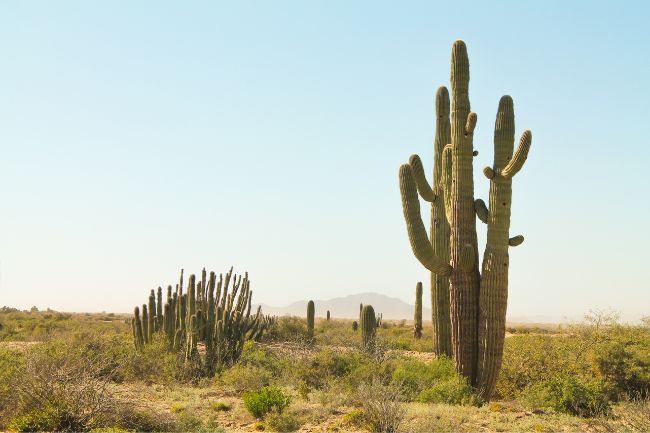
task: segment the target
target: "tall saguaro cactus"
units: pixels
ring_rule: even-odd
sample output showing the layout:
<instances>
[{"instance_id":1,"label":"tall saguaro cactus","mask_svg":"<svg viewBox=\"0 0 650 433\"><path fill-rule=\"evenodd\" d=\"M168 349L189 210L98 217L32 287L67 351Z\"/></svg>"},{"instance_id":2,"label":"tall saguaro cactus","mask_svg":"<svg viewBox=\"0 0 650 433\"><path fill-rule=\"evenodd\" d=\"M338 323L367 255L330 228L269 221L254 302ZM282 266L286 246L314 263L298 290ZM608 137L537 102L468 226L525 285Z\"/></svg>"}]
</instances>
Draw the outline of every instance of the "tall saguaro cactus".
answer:
<instances>
[{"instance_id":1,"label":"tall saguaro cactus","mask_svg":"<svg viewBox=\"0 0 650 433\"><path fill-rule=\"evenodd\" d=\"M311 339L314 337L315 309L314 301L310 300L307 305L307 330L308 338Z\"/></svg>"},{"instance_id":2,"label":"tall saguaro cactus","mask_svg":"<svg viewBox=\"0 0 650 433\"><path fill-rule=\"evenodd\" d=\"M502 359L508 280L508 248L523 243L522 236L509 237L511 194L511 179L522 167L527 157L532 137L530 131L524 131L517 151L513 154L514 136L514 117L511 98L505 95L499 104L495 132L495 154L493 166L485 169L484 173L490 181L490 208L481 200L474 200L473 159L478 153L474 151L473 136L478 116L471 111L468 93L469 77L469 63L465 43L457 40L452 47L451 74L452 94L450 111L448 93L444 87L439 89L436 100L437 119L436 138L445 137L446 129L450 126L450 139L441 149L436 141L435 175L433 188L427 184L419 157L413 155L407 164L401 165L399 174L403 208L410 242L416 258L435 275L449 280L449 303L452 351L457 371L467 377L486 401L491 396ZM435 249L435 242L429 241L420 214L418 191L425 200L442 204L449 227L449 253ZM481 274L478 268L478 250L476 230L476 217L488 225L488 237ZM436 231L432 223L432 241Z\"/></svg>"},{"instance_id":3,"label":"tall saguaro cactus","mask_svg":"<svg viewBox=\"0 0 650 433\"><path fill-rule=\"evenodd\" d=\"M422 321L422 292L423 290L421 281L416 284L415 306L414 309L414 337L419 340L422 336L422 328L423 330Z\"/></svg>"}]
</instances>

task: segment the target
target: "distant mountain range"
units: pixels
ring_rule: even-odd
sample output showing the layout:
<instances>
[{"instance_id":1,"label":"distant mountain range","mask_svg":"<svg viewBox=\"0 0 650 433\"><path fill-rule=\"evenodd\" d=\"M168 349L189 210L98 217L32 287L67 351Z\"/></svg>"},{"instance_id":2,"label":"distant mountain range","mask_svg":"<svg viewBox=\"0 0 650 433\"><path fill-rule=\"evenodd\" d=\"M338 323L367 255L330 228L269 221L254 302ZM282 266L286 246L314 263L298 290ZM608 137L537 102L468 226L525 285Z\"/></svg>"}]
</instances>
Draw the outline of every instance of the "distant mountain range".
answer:
<instances>
[{"instance_id":1,"label":"distant mountain range","mask_svg":"<svg viewBox=\"0 0 650 433\"><path fill-rule=\"evenodd\" d=\"M372 305L377 313L383 313L384 318L390 320L413 320L414 306L405 302L400 299L373 292L369 292L324 300L314 300L317 317L325 317L328 309L332 318L358 319L360 303ZM515 316L508 315L507 320L509 324L524 323L537 323L542 324L580 322L581 316L572 317L545 315ZM261 304L264 314L270 314L280 316L294 316L305 317L308 300L300 300L283 307L276 307L265 304ZM429 297L424 295L423 320L431 322L431 309L426 307L429 302Z\"/></svg>"},{"instance_id":2,"label":"distant mountain range","mask_svg":"<svg viewBox=\"0 0 650 433\"><path fill-rule=\"evenodd\" d=\"M325 317L329 309L332 318L345 318L350 319L357 318L359 314L359 307L361 303L372 305L377 314L382 313L384 318L390 320L399 320L403 319L412 320L414 313L414 306L399 299L376 293L370 292L323 300L314 300L315 305L316 317ZM306 316L307 300L300 300L292 303L284 307L277 307L261 304L264 313L281 316ZM423 310L423 320L431 319L431 309L425 307Z\"/></svg>"}]
</instances>

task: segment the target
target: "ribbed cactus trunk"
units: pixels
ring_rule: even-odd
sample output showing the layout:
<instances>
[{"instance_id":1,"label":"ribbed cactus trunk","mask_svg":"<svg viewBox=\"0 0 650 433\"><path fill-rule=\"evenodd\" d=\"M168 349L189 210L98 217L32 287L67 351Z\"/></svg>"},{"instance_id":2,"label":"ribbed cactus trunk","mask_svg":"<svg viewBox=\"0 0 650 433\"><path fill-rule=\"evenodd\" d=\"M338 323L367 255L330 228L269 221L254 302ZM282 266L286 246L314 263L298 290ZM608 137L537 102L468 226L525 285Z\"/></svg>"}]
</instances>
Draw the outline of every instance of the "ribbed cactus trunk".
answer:
<instances>
[{"instance_id":1,"label":"ribbed cactus trunk","mask_svg":"<svg viewBox=\"0 0 650 433\"><path fill-rule=\"evenodd\" d=\"M158 287L157 293L156 314L156 331L162 330L163 326L163 312L162 291L162 287Z\"/></svg>"},{"instance_id":2,"label":"ribbed cactus trunk","mask_svg":"<svg viewBox=\"0 0 650 433\"><path fill-rule=\"evenodd\" d=\"M473 150L473 136L478 116L471 112L468 93L469 81L469 63L465 44L458 40L452 48L451 75L452 90L451 111L446 90L439 89L436 104L438 117L436 138L443 136L445 114L451 112L451 127L450 142L442 148L441 161L436 160L436 173L440 168L441 178L432 188L428 186L419 157L413 155L408 163L400 167L400 188L409 239L416 258L436 276L449 279L449 307L451 322L451 345L457 371L469 379L485 400L490 398L502 360L509 265L508 248L524 242L521 236L509 237L511 194L511 178L522 168L530 149L531 135L527 130L523 135L518 149L513 156L514 133L514 116L510 97L504 97L500 102L495 131L495 157L493 166L483 170L490 181L490 208L481 200L474 201L473 159L478 153ZM418 192L424 199L433 203L443 197L444 213L449 224L449 256L445 258L444 251L436 249L436 223L441 221L434 216L430 243L421 220ZM478 269L478 249L476 231L476 217L488 224L488 239L483 260L482 275ZM441 322L434 320L434 330ZM434 280L432 298L436 296ZM434 307L434 318L439 310ZM442 334L438 328L435 334Z\"/></svg>"},{"instance_id":3,"label":"ribbed cactus trunk","mask_svg":"<svg viewBox=\"0 0 650 433\"><path fill-rule=\"evenodd\" d=\"M477 385L480 394L487 400L491 397L502 361L504 340L508 290L509 247L520 245L523 241L523 236L509 237L512 190L512 178L523 166L528 154L532 138L530 131L525 131L522 136L516 153L513 156L515 131L513 102L510 96L503 96L500 102L495 124L494 143L494 162L492 167L485 168L484 172L490 181L489 211L482 201L477 201L477 209L484 209L480 216L487 220L487 240L483 259L480 294L479 339L479 359Z\"/></svg>"},{"instance_id":4,"label":"ribbed cactus trunk","mask_svg":"<svg viewBox=\"0 0 650 433\"><path fill-rule=\"evenodd\" d=\"M371 305L366 305L362 307L361 318L361 330L362 344L364 348L369 350L375 347L376 339L376 328L377 330L375 311Z\"/></svg>"},{"instance_id":5,"label":"ribbed cactus trunk","mask_svg":"<svg viewBox=\"0 0 650 433\"><path fill-rule=\"evenodd\" d=\"M474 207L473 152L473 134L476 123L476 113L470 113L469 89L469 63L465 43L455 43L452 50L452 68L451 72L452 98L451 116L452 120L451 134L452 138L451 145L446 147L444 152L451 156L452 162L450 197L450 262L452 269L449 279L450 283L450 307L452 330L452 348L457 370L474 384L476 379L476 371L478 355L478 315L479 281L476 223L476 217Z\"/></svg>"},{"instance_id":6,"label":"ribbed cactus trunk","mask_svg":"<svg viewBox=\"0 0 650 433\"><path fill-rule=\"evenodd\" d=\"M414 337L419 340L422 336L422 328L423 330L422 321L422 292L423 290L421 281L416 284L415 298L414 317Z\"/></svg>"},{"instance_id":7,"label":"ribbed cactus trunk","mask_svg":"<svg viewBox=\"0 0 650 433\"><path fill-rule=\"evenodd\" d=\"M307 305L307 335L309 339L313 339L314 335L315 312L315 307L314 303L311 299Z\"/></svg>"},{"instance_id":8,"label":"ribbed cactus trunk","mask_svg":"<svg viewBox=\"0 0 650 433\"><path fill-rule=\"evenodd\" d=\"M144 338L144 332L140 315L140 311L138 307L134 307L134 332L135 344L136 350L142 350L145 343Z\"/></svg>"},{"instance_id":9,"label":"ribbed cactus trunk","mask_svg":"<svg viewBox=\"0 0 650 433\"><path fill-rule=\"evenodd\" d=\"M149 336L149 330L148 326L149 322L149 316L147 308L147 305L143 304L142 307L142 323L144 342L145 344L149 344L150 341Z\"/></svg>"},{"instance_id":10,"label":"ribbed cactus trunk","mask_svg":"<svg viewBox=\"0 0 650 433\"><path fill-rule=\"evenodd\" d=\"M150 342L153 341L153 336L156 330L156 308L155 295L154 290L151 290L148 302L149 317L148 318L148 339Z\"/></svg>"}]
</instances>

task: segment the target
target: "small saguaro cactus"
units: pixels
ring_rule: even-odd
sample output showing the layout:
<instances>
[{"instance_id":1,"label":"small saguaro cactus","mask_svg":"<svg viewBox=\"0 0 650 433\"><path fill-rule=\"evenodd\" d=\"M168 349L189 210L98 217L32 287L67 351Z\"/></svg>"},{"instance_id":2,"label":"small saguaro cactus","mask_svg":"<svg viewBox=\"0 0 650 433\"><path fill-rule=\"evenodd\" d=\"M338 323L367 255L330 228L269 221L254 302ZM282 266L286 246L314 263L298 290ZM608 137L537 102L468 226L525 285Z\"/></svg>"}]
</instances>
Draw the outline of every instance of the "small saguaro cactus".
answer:
<instances>
[{"instance_id":1,"label":"small saguaro cactus","mask_svg":"<svg viewBox=\"0 0 650 433\"><path fill-rule=\"evenodd\" d=\"M422 294L423 288L421 282L416 283L415 305L414 312L414 337L419 340L422 336L422 328L423 330L422 321Z\"/></svg>"},{"instance_id":2,"label":"small saguaro cactus","mask_svg":"<svg viewBox=\"0 0 650 433\"><path fill-rule=\"evenodd\" d=\"M314 303L311 299L307 305L307 334L309 339L312 339L314 336L315 311L315 307Z\"/></svg>"},{"instance_id":3,"label":"small saguaro cactus","mask_svg":"<svg viewBox=\"0 0 650 433\"><path fill-rule=\"evenodd\" d=\"M142 350L145 343L144 340L144 335L142 323L140 316L140 312L139 307L135 306L134 311L133 325L134 341L136 350Z\"/></svg>"},{"instance_id":4,"label":"small saguaro cactus","mask_svg":"<svg viewBox=\"0 0 650 433\"><path fill-rule=\"evenodd\" d=\"M329 321L330 321L330 312L331 311L327 310L326 315L326 320Z\"/></svg>"},{"instance_id":5,"label":"small saguaro cactus","mask_svg":"<svg viewBox=\"0 0 650 433\"><path fill-rule=\"evenodd\" d=\"M358 327L358 323L357 321L353 321L352 324L352 329L355 333L357 331Z\"/></svg>"},{"instance_id":6,"label":"small saguaro cactus","mask_svg":"<svg viewBox=\"0 0 650 433\"><path fill-rule=\"evenodd\" d=\"M512 178L519 172L528 156L532 138L530 131L523 132L518 148L514 152L514 113L512 99L508 96L501 97L498 110L494 135L495 152L493 166L484 168L484 174L490 181L489 210L483 200L474 200L473 158L478 155L473 146L473 137L478 115L470 111L468 90L469 82L469 62L465 42L455 41L452 50L451 82L452 86L451 110L448 90L442 86L438 91L435 104L437 110L434 185L430 186L425 178L420 159L415 154L399 170L400 188L409 241L415 256L435 277L448 278L452 351L456 368L478 391L481 399L490 400L502 361L508 282L509 248L522 244L523 236L509 237ZM421 219L418 192L426 200L433 203L434 212L430 242ZM476 218L487 224L487 243L483 257L482 272L479 272ZM437 236L445 216L449 226L448 251L437 247ZM436 213L437 205L445 211Z\"/></svg>"},{"instance_id":7,"label":"small saguaro cactus","mask_svg":"<svg viewBox=\"0 0 650 433\"><path fill-rule=\"evenodd\" d=\"M375 348L374 347L376 339L376 318L374 310L371 305L366 305L362 307L361 318L361 328L362 344L364 348L369 349Z\"/></svg>"},{"instance_id":8,"label":"small saguaro cactus","mask_svg":"<svg viewBox=\"0 0 650 433\"><path fill-rule=\"evenodd\" d=\"M149 322L149 316L147 308L147 305L143 304L142 307L142 322L144 341L145 344L149 344L151 340L150 339L149 337L150 335L148 326Z\"/></svg>"},{"instance_id":9,"label":"small saguaro cactus","mask_svg":"<svg viewBox=\"0 0 650 433\"><path fill-rule=\"evenodd\" d=\"M156 330L156 304L154 291L152 288L148 301L148 311L149 315L148 318L148 341L153 342L153 336Z\"/></svg>"}]
</instances>

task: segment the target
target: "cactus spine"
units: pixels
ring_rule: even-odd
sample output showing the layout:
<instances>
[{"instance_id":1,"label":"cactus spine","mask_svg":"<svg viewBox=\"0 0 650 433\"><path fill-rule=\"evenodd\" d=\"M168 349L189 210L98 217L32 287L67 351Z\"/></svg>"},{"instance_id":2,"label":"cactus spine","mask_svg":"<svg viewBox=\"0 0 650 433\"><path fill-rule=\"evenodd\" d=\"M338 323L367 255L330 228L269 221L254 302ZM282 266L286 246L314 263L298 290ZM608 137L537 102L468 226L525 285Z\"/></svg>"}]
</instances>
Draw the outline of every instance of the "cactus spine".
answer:
<instances>
[{"instance_id":1,"label":"cactus spine","mask_svg":"<svg viewBox=\"0 0 650 433\"><path fill-rule=\"evenodd\" d=\"M362 344L365 349L373 349L375 345L376 339L376 318L374 310L371 305L366 305L362 307L361 318L361 328Z\"/></svg>"},{"instance_id":2,"label":"cactus spine","mask_svg":"<svg viewBox=\"0 0 650 433\"><path fill-rule=\"evenodd\" d=\"M422 290L423 290L421 281L416 284L416 293L414 317L414 337L419 340L422 336Z\"/></svg>"},{"instance_id":3,"label":"cactus spine","mask_svg":"<svg viewBox=\"0 0 650 433\"><path fill-rule=\"evenodd\" d=\"M456 40L452 49L451 73L452 93L450 112L446 88L439 89L436 103L438 119L444 119L451 112L451 127L450 142L442 147L440 169L440 183L432 188L427 184L417 156L411 157L410 162L400 167L400 188L409 239L416 258L428 269L437 276L449 278L449 283L452 351L457 371L469 379L486 401L491 397L502 358L507 293L508 247L520 244L524 238L520 236L509 238L511 179L522 167L527 157L532 137L529 131L524 132L517 151L513 154L514 118L511 99L507 95L500 102L495 133L495 164L483 171L491 182L489 211L482 200L474 200L473 157L477 155L473 148L473 135L477 117L470 109L468 92L469 76L469 63L465 43ZM418 190L425 199L429 196L433 202L442 200L450 230L448 259L429 242L419 212ZM488 240L483 260L482 275L478 269L478 249L476 231L476 217L488 224ZM444 121L438 123L436 136L442 136L439 128L445 128Z\"/></svg>"},{"instance_id":4,"label":"cactus spine","mask_svg":"<svg viewBox=\"0 0 650 433\"><path fill-rule=\"evenodd\" d=\"M309 339L313 339L314 335L315 312L315 307L314 303L311 299L307 305L307 334Z\"/></svg>"}]
</instances>

